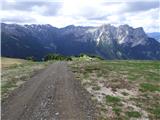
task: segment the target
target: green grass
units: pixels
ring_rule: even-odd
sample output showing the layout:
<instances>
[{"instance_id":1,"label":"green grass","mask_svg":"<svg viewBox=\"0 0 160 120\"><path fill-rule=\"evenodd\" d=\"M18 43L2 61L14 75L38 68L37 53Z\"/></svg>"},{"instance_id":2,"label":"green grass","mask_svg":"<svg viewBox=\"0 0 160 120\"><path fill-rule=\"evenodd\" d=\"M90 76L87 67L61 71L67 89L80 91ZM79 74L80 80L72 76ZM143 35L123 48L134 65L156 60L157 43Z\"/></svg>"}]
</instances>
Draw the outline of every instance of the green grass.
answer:
<instances>
[{"instance_id":1,"label":"green grass","mask_svg":"<svg viewBox=\"0 0 160 120\"><path fill-rule=\"evenodd\" d=\"M160 120L160 106L156 106L158 107L153 108L151 112L152 112L157 119L159 118Z\"/></svg>"},{"instance_id":2,"label":"green grass","mask_svg":"<svg viewBox=\"0 0 160 120\"><path fill-rule=\"evenodd\" d=\"M109 103L107 102L112 103L118 103L122 100L118 97L107 95L106 98L106 103Z\"/></svg>"},{"instance_id":3,"label":"green grass","mask_svg":"<svg viewBox=\"0 0 160 120\"><path fill-rule=\"evenodd\" d=\"M101 66L103 65L104 67L102 68L106 68L112 71L116 71L117 73L121 75L125 73L122 72L127 72L126 76L127 75L129 80L137 80L141 79L142 75L144 78L142 78L150 81L157 81L160 75L159 74L160 66L160 62L154 61L105 61L107 62L103 62Z\"/></svg>"},{"instance_id":4,"label":"green grass","mask_svg":"<svg viewBox=\"0 0 160 120\"><path fill-rule=\"evenodd\" d=\"M118 117L119 116L121 111L122 111L121 108L118 108L116 107L112 109L115 113Z\"/></svg>"},{"instance_id":5,"label":"green grass","mask_svg":"<svg viewBox=\"0 0 160 120\"><path fill-rule=\"evenodd\" d=\"M156 81L154 82L160 81L160 73L159 75L160 69L160 62L156 61L124 61L101 61L99 60L97 64L86 64L85 68L84 69L85 72L91 73L95 71L96 71L100 74L98 75L101 76L106 75L104 74L103 73L115 71L119 75L126 75L129 80L137 80L142 79L148 81Z\"/></svg>"},{"instance_id":6,"label":"green grass","mask_svg":"<svg viewBox=\"0 0 160 120\"><path fill-rule=\"evenodd\" d=\"M89 66L85 68L85 71L91 73L94 71L99 71L101 69L97 66L98 67L94 66Z\"/></svg>"},{"instance_id":7,"label":"green grass","mask_svg":"<svg viewBox=\"0 0 160 120\"><path fill-rule=\"evenodd\" d=\"M9 91L9 89L17 87L15 83L16 82L8 82L1 87L2 94L7 93L5 92Z\"/></svg>"},{"instance_id":8,"label":"green grass","mask_svg":"<svg viewBox=\"0 0 160 120\"><path fill-rule=\"evenodd\" d=\"M140 90L144 92L145 91L149 91L153 92L156 91L160 91L160 86L151 84L149 83L141 83L140 86Z\"/></svg>"},{"instance_id":9,"label":"green grass","mask_svg":"<svg viewBox=\"0 0 160 120\"><path fill-rule=\"evenodd\" d=\"M132 118L137 118L141 117L141 114L139 112L135 111L128 111L127 113L126 111L126 114L129 118L134 117Z\"/></svg>"}]
</instances>

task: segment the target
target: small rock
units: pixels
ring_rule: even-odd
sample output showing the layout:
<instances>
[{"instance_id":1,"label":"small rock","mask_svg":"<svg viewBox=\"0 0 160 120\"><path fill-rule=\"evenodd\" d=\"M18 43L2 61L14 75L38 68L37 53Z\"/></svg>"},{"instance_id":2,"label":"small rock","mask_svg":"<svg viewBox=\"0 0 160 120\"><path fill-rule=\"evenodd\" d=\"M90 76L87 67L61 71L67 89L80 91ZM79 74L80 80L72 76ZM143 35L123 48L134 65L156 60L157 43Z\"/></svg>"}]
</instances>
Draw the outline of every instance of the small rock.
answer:
<instances>
[{"instance_id":1,"label":"small rock","mask_svg":"<svg viewBox=\"0 0 160 120\"><path fill-rule=\"evenodd\" d=\"M58 116L59 114L59 112L56 112L55 115Z\"/></svg>"}]
</instances>

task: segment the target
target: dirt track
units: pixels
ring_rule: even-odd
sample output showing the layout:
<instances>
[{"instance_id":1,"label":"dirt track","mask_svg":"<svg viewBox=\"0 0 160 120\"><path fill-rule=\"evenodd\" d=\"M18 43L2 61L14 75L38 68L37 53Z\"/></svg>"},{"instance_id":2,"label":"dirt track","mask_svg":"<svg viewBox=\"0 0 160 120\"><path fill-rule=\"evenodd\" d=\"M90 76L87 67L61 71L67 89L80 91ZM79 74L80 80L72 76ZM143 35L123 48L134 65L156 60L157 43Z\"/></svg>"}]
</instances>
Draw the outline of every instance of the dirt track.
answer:
<instances>
[{"instance_id":1,"label":"dirt track","mask_svg":"<svg viewBox=\"0 0 160 120\"><path fill-rule=\"evenodd\" d=\"M58 62L51 65L46 69L42 71L41 71L33 77L20 87L11 93L7 99L2 102L2 120L96 120L95 115L94 105L91 101L89 93L88 93L83 89L78 80L75 80L74 76L71 71L69 71L67 67L67 63L63 62Z\"/></svg>"}]
</instances>

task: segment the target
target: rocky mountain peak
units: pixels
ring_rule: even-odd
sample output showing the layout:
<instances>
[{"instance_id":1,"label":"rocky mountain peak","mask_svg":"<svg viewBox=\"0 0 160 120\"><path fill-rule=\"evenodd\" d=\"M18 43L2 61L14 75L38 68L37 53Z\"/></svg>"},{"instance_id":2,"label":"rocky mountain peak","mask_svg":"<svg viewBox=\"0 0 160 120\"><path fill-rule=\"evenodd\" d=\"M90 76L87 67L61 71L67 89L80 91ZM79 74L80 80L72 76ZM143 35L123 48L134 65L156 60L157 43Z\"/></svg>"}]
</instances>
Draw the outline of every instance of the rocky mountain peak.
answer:
<instances>
[{"instance_id":1,"label":"rocky mountain peak","mask_svg":"<svg viewBox=\"0 0 160 120\"><path fill-rule=\"evenodd\" d=\"M120 44L124 44L128 45L126 44L131 44L132 47L136 46L142 44L140 45L144 45L148 39L148 38L144 31L142 27L137 28L133 28L127 25L121 25L123 26L119 26L117 30L118 43Z\"/></svg>"},{"instance_id":2,"label":"rocky mountain peak","mask_svg":"<svg viewBox=\"0 0 160 120\"><path fill-rule=\"evenodd\" d=\"M106 41L106 42L110 41L111 42L108 43L112 43L111 41L114 41L116 40L118 44L129 45L133 46L132 47L142 44L140 45L144 45L148 39L148 38L144 31L142 27L137 28L129 27L131 26L124 24L126 25L121 25L118 27L113 26L109 24L105 24L101 26L100 26L98 30L99 36L97 38L97 43L99 43L99 41ZM102 40L100 38L104 38Z\"/></svg>"}]
</instances>

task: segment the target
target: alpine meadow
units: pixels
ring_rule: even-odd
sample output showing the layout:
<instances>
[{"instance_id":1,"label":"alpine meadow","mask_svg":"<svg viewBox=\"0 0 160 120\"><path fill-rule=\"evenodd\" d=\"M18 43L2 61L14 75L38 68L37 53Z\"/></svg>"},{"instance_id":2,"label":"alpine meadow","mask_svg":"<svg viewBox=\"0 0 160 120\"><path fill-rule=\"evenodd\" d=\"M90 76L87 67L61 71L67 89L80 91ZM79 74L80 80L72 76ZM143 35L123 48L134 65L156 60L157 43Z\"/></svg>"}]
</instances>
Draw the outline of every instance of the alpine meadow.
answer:
<instances>
[{"instance_id":1,"label":"alpine meadow","mask_svg":"<svg viewBox=\"0 0 160 120\"><path fill-rule=\"evenodd\" d=\"M4 120L159 120L160 118L160 28L159 24L160 18L160 0L96 0L38 0L34 1L30 0L1 0L1 7L0 11L1 19L1 98L1 119Z\"/></svg>"}]
</instances>

